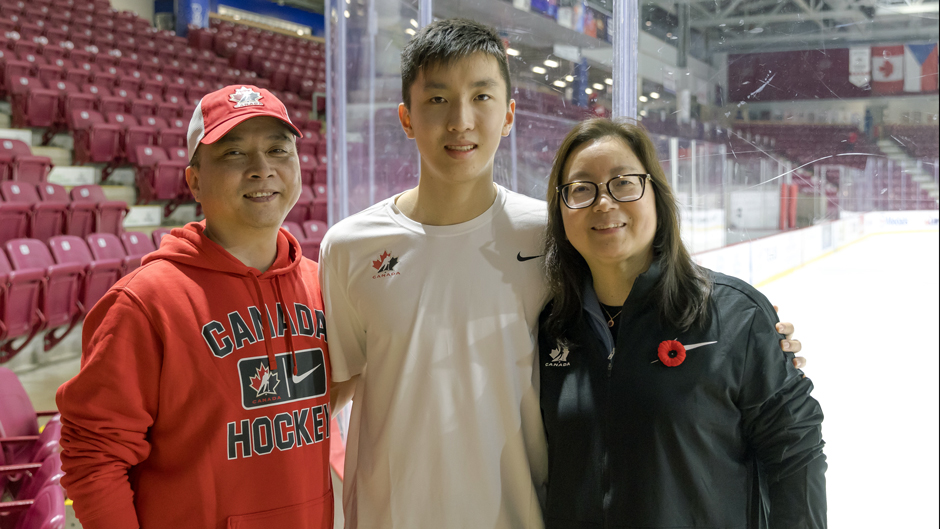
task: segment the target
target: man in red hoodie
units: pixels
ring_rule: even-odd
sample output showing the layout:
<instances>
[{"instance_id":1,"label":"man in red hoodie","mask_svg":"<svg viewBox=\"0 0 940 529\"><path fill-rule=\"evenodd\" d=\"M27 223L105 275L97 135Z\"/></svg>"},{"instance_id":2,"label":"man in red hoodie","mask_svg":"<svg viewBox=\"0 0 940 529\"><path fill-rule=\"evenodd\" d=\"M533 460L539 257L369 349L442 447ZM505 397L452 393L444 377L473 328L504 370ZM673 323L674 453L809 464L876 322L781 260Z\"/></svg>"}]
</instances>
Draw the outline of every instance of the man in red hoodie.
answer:
<instances>
[{"instance_id":1,"label":"man in red hoodie","mask_svg":"<svg viewBox=\"0 0 940 529\"><path fill-rule=\"evenodd\" d=\"M295 137L302 133L291 123L283 103L266 90L237 84L204 96L194 113L188 134L190 164L185 180L205 212L205 220L176 229L163 239L160 249L146 257L142 266L115 284L85 318L81 371L57 391L57 405L62 414L62 480L84 529L166 528L317 529L333 527L333 502L328 459L330 417L326 326L315 262L302 258L299 243L280 226L300 194L300 173Z\"/></svg>"}]
</instances>

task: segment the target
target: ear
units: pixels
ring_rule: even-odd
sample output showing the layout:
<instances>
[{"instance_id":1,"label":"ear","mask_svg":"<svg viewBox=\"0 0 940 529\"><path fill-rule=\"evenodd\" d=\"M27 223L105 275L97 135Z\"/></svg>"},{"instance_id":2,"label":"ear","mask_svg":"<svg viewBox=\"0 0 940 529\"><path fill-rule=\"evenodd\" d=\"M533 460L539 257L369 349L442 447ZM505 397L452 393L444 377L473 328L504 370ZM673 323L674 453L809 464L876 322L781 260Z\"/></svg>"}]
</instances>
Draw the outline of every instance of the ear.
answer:
<instances>
[{"instance_id":1,"label":"ear","mask_svg":"<svg viewBox=\"0 0 940 529\"><path fill-rule=\"evenodd\" d=\"M514 99L510 99L501 134L504 137L509 135L511 131L512 127L514 123L515 103Z\"/></svg>"},{"instance_id":2,"label":"ear","mask_svg":"<svg viewBox=\"0 0 940 529\"><path fill-rule=\"evenodd\" d=\"M200 181L198 171L199 170L189 165L185 170L185 176L186 182L191 192L195 198L196 202L200 202Z\"/></svg>"},{"instance_id":3,"label":"ear","mask_svg":"<svg viewBox=\"0 0 940 529\"><path fill-rule=\"evenodd\" d=\"M409 139L415 139L414 133L411 120L410 113L404 103L400 103L398 107L398 114L400 121L402 127L406 135Z\"/></svg>"}]
</instances>

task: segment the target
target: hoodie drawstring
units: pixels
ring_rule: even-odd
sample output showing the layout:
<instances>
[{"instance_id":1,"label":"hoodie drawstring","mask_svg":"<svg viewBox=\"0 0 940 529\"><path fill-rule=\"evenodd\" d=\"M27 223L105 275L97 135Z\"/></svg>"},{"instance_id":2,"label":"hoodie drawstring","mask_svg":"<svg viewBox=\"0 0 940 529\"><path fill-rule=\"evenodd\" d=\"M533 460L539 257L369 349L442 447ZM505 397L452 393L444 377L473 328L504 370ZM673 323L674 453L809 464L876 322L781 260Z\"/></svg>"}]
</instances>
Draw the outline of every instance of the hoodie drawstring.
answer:
<instances>
[{"instance_id":1,"label":"hoodie drawstring","mask_svg":"<svg viewBox=\"0 0 940 529\"><path fill-rule=\"evenodd\" d=\"M285 331L285 335L287 346L291 353L292 357L293 371L293 375L299 375L295 349L293 345L292 336L295 326L292 322L290 314L291 312L284 299L281 288L280 280L280 276L275 276L274 281L275 289L279 302L283 308L285 318L287 319L287 327ZM297 322L298 327L300 322Z\"/></svg>"},{"instance_id":2,"label":"hoodie drawstring","mask_svg":"<svg viewBox=\"0 0 940 529\"><path fill-rule=\"evenodd\" d=\"M276 369L277 365L272 343L274 336L276 336L276 328L272 327L273 323L264 297L260 282L255 274L246 274L251 277L258 297L260 306L265 308L265 312L267 313L269 326L269 336L264 339L266 351L269 361L269 369ZM288 329L288 335L290 334Z\"/></svg>"}]
</instances>

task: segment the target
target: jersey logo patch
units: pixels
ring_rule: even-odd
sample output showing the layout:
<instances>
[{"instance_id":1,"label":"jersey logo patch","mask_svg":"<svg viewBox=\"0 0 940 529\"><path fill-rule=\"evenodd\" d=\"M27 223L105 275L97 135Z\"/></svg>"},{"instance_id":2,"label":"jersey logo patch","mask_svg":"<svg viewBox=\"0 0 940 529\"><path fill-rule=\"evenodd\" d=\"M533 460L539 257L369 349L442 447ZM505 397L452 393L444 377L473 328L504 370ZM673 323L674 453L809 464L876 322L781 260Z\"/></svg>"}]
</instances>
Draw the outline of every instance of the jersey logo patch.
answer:
<instances>
[{"instance_id":1,"label":"jersey logo patch","mask_svg":"<svg viewBox=\"0 0 940 529\"><path fill-rule=\"evenodd\" d=\"M371 277L374 279L385 277L391 277L401 274L393 269L399 264L399 258L394 256L386 250L377 259L372 261L372 267L378 272Z\"/></svg>"},{"instance_id":2,"label":"jersey logo patch","mask_svg":"<svg viewBox=\"0 0 940 529\"><path fill-rule=\"evenodd\" d=\"M325 361L322 349L316 348L296 352L297 370L298 375L294 376L293 356L289 352L276 355L276 365L271 367L267 356L262 356L240 359L237 365L241 385L242 407L247 410L278 405L288 402L299 401L326 396L328 385L325 370Z\"/></svg>"}]
</instances>

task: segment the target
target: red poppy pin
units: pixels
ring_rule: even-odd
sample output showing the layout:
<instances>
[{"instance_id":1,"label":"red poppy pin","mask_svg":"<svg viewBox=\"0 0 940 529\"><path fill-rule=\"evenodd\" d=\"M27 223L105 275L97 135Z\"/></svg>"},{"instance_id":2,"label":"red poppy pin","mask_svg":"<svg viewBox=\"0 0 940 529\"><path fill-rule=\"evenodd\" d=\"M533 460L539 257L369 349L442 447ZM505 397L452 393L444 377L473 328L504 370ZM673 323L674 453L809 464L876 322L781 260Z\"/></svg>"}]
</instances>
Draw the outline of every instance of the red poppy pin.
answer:
<instances>
[{"instance_id":1,"label":"red poppy pin","mask_svg":"<svg viewBox=\"0 0 940 529\"><path fill-rule=\"evenodd\" d=\"M683 363L686 357L686 349L678 340L665 340L658 345L658 356L660 361L665 365L669 367L675 367Z\"/></svg>"},{"instance_id":2,"label":"red poppy pin","mask_svg":"<svg viewBox=\"0 0 940 529\"><path fill-rule=\"evenodd\" d=\"M683 363L686 358L687 351L700 347L717 343L717 341L713 341L693 344L685 346L677 340L665 340L659 344L657 352L658 354L658 360L654 360L653 363L660 361L668 367L676 367Z\"/></svg>"}]
</instances>

